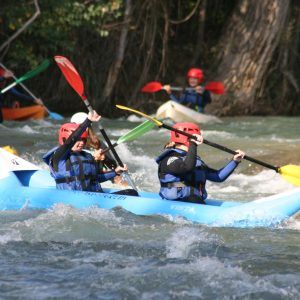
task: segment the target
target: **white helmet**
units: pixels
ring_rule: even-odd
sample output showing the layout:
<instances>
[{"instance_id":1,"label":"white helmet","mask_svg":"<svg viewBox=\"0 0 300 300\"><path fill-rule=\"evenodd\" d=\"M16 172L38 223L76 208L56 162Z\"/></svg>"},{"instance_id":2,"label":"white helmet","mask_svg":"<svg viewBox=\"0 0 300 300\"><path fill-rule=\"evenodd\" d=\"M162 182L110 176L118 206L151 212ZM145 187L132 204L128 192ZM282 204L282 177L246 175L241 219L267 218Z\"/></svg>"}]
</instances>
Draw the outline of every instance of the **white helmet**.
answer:
<instances>
[{"instance_id":1,"label":"white helmet","mask_svg":"<svg viewBox=\"0 0 300 300\"><path fill-rule=\"evenodd\" d=\"M82 124L86 119L88 117L87 113L81 112L77 112L79 113L76 113L72 116L70 121L71 123Z\"/></svg>"}]
</instances>

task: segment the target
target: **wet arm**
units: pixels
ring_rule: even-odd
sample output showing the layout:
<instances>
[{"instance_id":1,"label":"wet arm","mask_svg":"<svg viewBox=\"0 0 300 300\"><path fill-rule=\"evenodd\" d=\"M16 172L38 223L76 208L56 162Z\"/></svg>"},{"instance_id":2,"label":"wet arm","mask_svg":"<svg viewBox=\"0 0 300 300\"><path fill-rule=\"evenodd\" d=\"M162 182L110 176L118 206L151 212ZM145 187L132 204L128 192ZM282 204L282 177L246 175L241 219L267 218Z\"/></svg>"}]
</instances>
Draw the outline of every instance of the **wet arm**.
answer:
<instances>
[{"instance_id":1,"label":"wet arm","mask_svg":"<svg viewBox=\"0 0 300 300\"><path fill-rule=\"evenodd\" d=\"M179 158L175 156L172 156L164 159L162 167L162 171L165 173L171 173L177 175L183 174L191 171L195 168L196 162L197 147L195 143L191 142L190 145L188 152L185 158L183 159ZM173 162L172 160L173 157Z\"/></svg>"},{"instance_id":2,"label":"wet arm","mask_svg":"<svg viewBox=\"0 0 300 300\"><path fill-rule=\"evenodd\" d=\"M209 168L206 170L206 178L211 181L216 182L222 182L226 180L233 172L238 165L238 162L231 160L226 166L218 170L214 170Z\"/></svg>"},{"instance_id":3,"label":"wet arm","mask_svg":"<svg viewBox=\"0 0 300 300\"><path fill-rule=\"evenodd\" d=\"M11 88L9 91L10 94L17 97L18 98L19 98L26 101L35 101L35 99L30 96L26 96L28 95L22 93L15 88Z\"/></svg>"},{"instance_id":4,"label":"wet arm","mask_svg":"<svg viewBox=\"0 0 300 300\"><path fill-rule=\"evenodd\" d=\"M101 182L99 183L104 182L113 178L117 175L115 171L113 170L106 172L100 172L98 175L98 181Z\"/></svg>"}]
</instances>

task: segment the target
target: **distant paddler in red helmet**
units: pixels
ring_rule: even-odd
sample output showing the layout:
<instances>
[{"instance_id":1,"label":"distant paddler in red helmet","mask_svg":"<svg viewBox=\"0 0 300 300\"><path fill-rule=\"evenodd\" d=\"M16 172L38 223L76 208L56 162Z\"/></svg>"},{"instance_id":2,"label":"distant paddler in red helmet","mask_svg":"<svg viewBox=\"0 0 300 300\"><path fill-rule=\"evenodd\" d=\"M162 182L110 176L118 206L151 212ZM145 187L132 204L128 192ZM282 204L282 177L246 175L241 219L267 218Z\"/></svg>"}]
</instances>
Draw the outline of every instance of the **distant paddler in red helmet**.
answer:
<instances>
[{"instance_id":1,"label":"distant paddler in red helmet","mask_svg":"<svg viewBox=\"0 0 300 300\"><path fill-rule=\"evenodd\" d=\"M127 171L127 167L125 164L124 168L119 166L108 172L103 172L99 167L93 156L89 153L83 150L86 144L88 134L87 129L91 124L93 122L97 122L102 118L94 111L93 113L89 113L87 117L81 124L71 123L65 123L60 127L58 141L60 146L54 148L43 156L44 161L49 165L52 177L55 179L57 189L65 189L98 192L103 192L100 183L111 179L125 171ZM95 150L100 152L103 150ZM101 153L98 154L100 157Z\"/></svg>"},{"instance_id":2,"label":"distant paddler in red helmet","mask_svg":"<svg viewBox=\"0 0 300 300\"><path fill-rule=\"evenodd\" d=\"M181 201L204 204L207 197L206 184L206 179L215 182L223 182L229 177L241 161L245 154L241 150L236 150L237 153L227 165L218 170L214 170L206 165L197 154L197 146L203 143L203 138L199 126L192 123L177 123L172 127L185 132L194 135L196 139L190 139L184 135L171 131L171 138L165 148L164 152L155 160L158 164L158 174L161 186L160 194L164 199Z\"/></svg>"},{"instance_id":3,"label":"distant paddler in red helmet","mask_svg":"<svg viewBox=\"0 0 300 300\"><path fill-rule=\"evenodd\" d=\"M178 102L198 111L199 112L204 113L205 107L207 104L211 103L211 96L209 91L205 90L201 84L204 79L203 71L198 68L191 68L187 73L187 79L188 87L184 89L183 93L181 94L179 98L174 95L171 90L171 86L166 84L163 88L169 95L171 100Z\"/></svg>"}]
</instances>

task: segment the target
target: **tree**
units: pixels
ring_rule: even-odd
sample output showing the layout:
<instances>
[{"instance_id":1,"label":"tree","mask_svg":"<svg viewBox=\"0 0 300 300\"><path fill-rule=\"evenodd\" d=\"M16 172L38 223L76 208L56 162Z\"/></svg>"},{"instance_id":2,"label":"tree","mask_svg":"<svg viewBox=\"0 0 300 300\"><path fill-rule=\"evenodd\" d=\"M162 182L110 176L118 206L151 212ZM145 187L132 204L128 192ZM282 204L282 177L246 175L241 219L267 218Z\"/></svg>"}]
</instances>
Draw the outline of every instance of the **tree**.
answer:
<instances>
[{"instance_id":1,"label":"tree","mask_svg":"<svg viewBox=\"0 0 300 300\"><path fill-rule=\"evenodd\" d=\"M11 43L25 30L31 25L40 14L41 13L39 5L38 0L34 0L35 12L20 28L3 43L0 46L0 53L8 47L9 47L10 43Z\"/></svg>"},{"instance_id":2,"label":"tree","mask_svg":"<svg viewBox=\"0 0 300 300\"><path fill-rule=\"evenodd\" d=\"M116 52L116 57L114 62L110 68L109 71L104 89L103 94L102 101L96 105L97 109L106 105L109 100L114 88L118 78L122 65L124 58L125 53L127 44L127 38L130 22L132 7L131 0L125 0L125 8L123 25L122 29L120 33L119 43Z\"/></svg>"},{"instance_id":3,"label":"tree","mask_svg":"<svg viewBox=\"0 0 300 300\"><path fill-rule=\"evenodd\" d=\"M286 22L290 0L266 0L262 1L240 0L226 27L219 44L217 47L220 52L216 60L218 79L224 82L226 87L227 92L225 96L216 97L212 106L213 110L219 112L223 115L245 114L258 113L261 106L257 101L256 95L260 88L280 39L281 33Z\"/></svg>"}]
</instances>

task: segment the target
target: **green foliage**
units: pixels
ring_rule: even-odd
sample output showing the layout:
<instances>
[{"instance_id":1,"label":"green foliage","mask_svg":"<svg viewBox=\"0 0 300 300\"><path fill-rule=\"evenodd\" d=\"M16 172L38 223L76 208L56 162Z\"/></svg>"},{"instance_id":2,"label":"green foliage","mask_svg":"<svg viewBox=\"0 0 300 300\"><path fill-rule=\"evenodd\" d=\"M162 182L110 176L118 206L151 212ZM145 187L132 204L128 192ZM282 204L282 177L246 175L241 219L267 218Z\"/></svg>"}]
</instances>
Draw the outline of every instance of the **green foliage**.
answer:
<instances>
[{"instance_id":1,"label":"green foliage","mask_svg":"<svg viewBox=\"0 0 300 300\"><path fill-rule=\"evenodd\" d=\"M70 52L74 51L74 47L78 43L77 38L79 31L86 32L86 38L89 39L89 33L94 36L97 35L101 38L107 38L111 32L102 25L116 22L122 16L123 8L123 1L119 0L93 1L51 0L40 0L39 3L41 11L41 15L21 34L19 38L14 41L11 47L8 55L8 59L14 61L22 62L33 66L39 62L42 56L46 57L61 51L66 52ZM0 15L0 33L1 41L3 42L24 24L35 12L35 8L32 2L15 0L13 1L5 1L4 8Z\"/></svg>"},{"instance_id":2,"label":"green foliage","mask_svg":"<svg viewBox=\"0 0 300 300\"><path fill-rule=\"evenodd\" d=\"M127 99L132 104L154 111L158 102L153 94L153 102L149 101L150 96L139 93L141 86L149 80L157 79L163 82L185 83L185 72L191 65L202 67L207 78L214 78L218 67L219 41L240 0L209 0L205 1L191 0L186 1L178 0L132 0L132 16L127 37L125 55L122 59L117 81L107 102L112 108L114 101L118 103L122 99ZM103 91L108 79L108 75L118 56L120 34L125 25L124 20L125 0L39 0L41 15L5 49L0 53L0 60L19 74L23 74L38 65L46 58L50 58L57 54L64 55L72 60L82 75L90 98L98 107L102 107ZM300 110L298 98L294 92L299 90L299 73L296 67L299 60L299 2L292 0L289 27L285 29L278 49L273 58L272 69L266 81L266 87L262 94L266 95L269 86L274 93L269 94L273 104L282 103L283 97L287 97L289 102ZM0 19L0 46L30 19L36 11L32 0L1 0ZM67 88L60 79L59 71L52 65L47 72L40 74L38 79L29 81L48 98L52 98L50 103L62 103L55 94L64 95L64 104L68 110L73 94L68 95ZM205 15L199 14L205 4ZM193 10L198 2L200 6ZM276 92L282 90L282 95Z\"/></svg>"}]
</instances>

